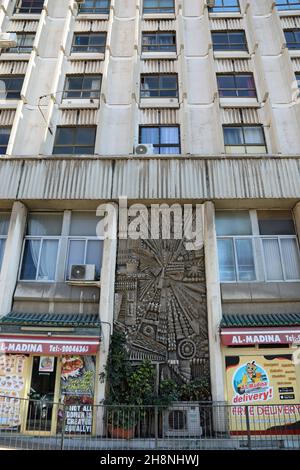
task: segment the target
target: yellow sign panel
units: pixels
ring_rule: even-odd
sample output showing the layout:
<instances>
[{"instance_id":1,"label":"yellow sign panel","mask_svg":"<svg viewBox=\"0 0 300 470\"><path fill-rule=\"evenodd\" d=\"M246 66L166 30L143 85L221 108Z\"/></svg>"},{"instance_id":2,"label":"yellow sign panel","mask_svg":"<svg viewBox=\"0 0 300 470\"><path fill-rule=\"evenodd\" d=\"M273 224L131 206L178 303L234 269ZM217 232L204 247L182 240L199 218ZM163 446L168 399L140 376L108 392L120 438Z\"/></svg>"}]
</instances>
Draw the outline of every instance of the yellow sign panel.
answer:
<instances>
[{"instance_id":1,"label":"yellow sign panel","mask_svg":"<svg viewBox=\"0 0 300 470\"><path fill-rule=\"evenodd\" d=\"M266 434L280 433L285 434L295 433L300 434L300 412L299 395L297 388L295 366L291 355L269 355L267 356L226 356L226 365L227 394L230 407L230 429L232 433L241 433L248 432Z\"/></svg>"}]
</instances>

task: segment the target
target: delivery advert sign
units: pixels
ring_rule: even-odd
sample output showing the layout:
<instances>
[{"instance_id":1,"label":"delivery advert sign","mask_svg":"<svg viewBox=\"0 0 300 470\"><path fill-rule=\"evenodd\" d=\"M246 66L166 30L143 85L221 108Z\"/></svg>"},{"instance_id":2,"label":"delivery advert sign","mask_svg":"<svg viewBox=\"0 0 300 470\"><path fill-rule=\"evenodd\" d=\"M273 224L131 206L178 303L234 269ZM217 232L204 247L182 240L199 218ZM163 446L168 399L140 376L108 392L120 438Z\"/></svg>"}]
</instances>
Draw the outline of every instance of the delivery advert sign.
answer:
<instances>
[{"instance_id":1,"label":"delivery advert sign","mask_svg":"<svg viewBox=\"0 0 300 470\"><path fill-rule=\"evenodd\" d=\"M295 433L300 434L300 408L295 369L292 355L269 355L267 356L229 356L225 357L226 363L227 397L231 407L230 429L232 433L241 434L247 431L246 412L245 404L247 405L248 421L251 433L273 434L279 432L284 434Z\"/></svg>"}]
</instances>

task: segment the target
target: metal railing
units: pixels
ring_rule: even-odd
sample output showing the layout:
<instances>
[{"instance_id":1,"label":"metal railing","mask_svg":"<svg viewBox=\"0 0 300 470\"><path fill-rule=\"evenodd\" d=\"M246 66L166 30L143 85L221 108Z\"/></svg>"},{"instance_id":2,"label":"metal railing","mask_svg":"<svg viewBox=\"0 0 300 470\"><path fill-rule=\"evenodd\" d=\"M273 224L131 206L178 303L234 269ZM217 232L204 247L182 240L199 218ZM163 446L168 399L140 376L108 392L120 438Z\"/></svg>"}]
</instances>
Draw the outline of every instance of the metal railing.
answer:
<instances>
[{"instance_id":1,"label":"metal railing","mask_svg":"<svg viewBox=\"0 0 300 470\"><path fill-rule=\"evenodd\" d=\"M178 402L167 408L160 406L114 406L82 404L66 405L42 399L40 400L22 399L6 396L0 396L0 449L35 449L94 450L143 449L156 450L161 449L174 450L224 449L300 449L300 404L260 405L229 405L225 403L195 402Z\"/></svg>"}]
</instances>

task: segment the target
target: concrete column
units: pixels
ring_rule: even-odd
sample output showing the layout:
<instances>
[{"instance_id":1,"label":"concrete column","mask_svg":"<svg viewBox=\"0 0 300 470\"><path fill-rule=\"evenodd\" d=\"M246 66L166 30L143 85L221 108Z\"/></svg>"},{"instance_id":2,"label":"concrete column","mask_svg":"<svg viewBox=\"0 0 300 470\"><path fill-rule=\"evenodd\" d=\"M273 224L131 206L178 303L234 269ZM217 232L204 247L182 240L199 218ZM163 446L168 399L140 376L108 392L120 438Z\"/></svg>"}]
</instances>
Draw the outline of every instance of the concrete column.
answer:
<instances>
[{"instance_id":1,"label":"concrete column","mask_svg":"<svg viewBox=\"0 0 300 470\"><path fill-rule=\"evenodd\" d=\"M15 202L13 205L5 248L1 272L0 287L0 317L8 314L11 310L15 288L17 280L23 241L26 224L27 212L25 205L20 202Z\"/></svg>"},{"instance_id":2,"label":"concrete column","mask_svg":"<svg viewBox=\"0 0 300 470\"><path fill-rule=\"evenodd\" d=\"M215 225L215 211L213 202L206 202L204 205L204 237L205 259L207 298L208 328L209 340L210 366L212 397L213 401L221 402L225 401L225 389L222 363L223 363L220 339L219 328L222 317L221 292L220 288L218 258L217 249L217 243Z\"/></svg>"},{"instance_id":3,"label":"concrete column","mask_svg":"<svg viewBox=\"0 0 300 470\"><path fill-rule=\"evenodd\" d=\"M293 209L294 214L294 218L295 222L296 230L298 237L299 242L300 240L300 202L298 202Z\"/></svg>"},{"instance_id":4,"label":"concrete column","mask_svg":"<svg viewBox=\"0 0 300 470\"><path fill-rule=\"evenodd\" d=\"M111 209L109 219L109 226L110 235L104 242L101 276L100 282L101 288L99 308L99 313L101 324L101 339L100 344L97 377L105 371L109 349L110 339L113 329L114 307L115 275L117 248L117 231L118 209L117 204L109 203ZM97 424L96 429L97 435L102 435L104 430L103 415L104 408L99 406L97 414ZM105 397L106 384L106 380L98 382L97 397L97 404L101 405Z\"/></svg>"}]
</instances>

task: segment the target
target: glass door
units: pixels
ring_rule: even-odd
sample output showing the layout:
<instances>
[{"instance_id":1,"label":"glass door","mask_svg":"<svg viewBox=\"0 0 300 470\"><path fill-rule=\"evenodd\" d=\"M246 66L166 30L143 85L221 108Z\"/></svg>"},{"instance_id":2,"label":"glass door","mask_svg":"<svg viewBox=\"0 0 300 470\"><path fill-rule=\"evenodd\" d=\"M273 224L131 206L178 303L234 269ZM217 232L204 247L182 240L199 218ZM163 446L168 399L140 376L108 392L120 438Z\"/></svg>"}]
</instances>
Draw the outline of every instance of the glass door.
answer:
<instances>
[{"instance_id":1,"label":"glass door","mask_svg":"<svg viewBox=\"0 0 300 470\"><path fill-rule=\"evenodd\" d=\"M29 392L28 396L29 398L26 422L26 431L30 432L34 432L38 434L51 433L53 425L52 421L54 415L53 411L55 398L57 367L57 357L52 357L34 356L32 364L32 372Z\"/></svg>"}]
</instances>

